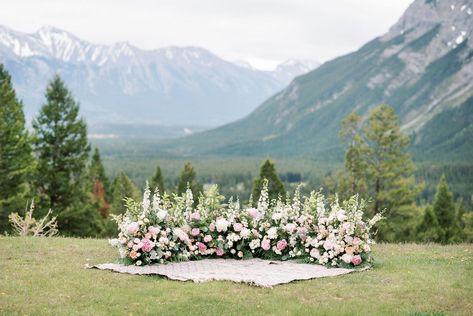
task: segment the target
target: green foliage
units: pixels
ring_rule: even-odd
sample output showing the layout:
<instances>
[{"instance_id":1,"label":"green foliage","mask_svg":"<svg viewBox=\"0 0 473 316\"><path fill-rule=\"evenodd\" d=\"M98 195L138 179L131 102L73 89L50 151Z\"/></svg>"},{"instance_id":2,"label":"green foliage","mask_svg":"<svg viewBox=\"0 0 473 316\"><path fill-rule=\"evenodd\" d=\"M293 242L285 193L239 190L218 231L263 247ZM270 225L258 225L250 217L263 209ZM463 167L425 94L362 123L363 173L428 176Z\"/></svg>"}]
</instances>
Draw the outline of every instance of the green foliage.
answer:
<instances>
[{"instance_id":1,"label":"green foliage","mask_svg":"<svg viewBox=\"0 0 473 316\"><path fill-rule=\"evenodd\" d=\"M34 135L33 144L38 160L38 170L35 183L40 201L39 205L44 209L52 209L53 213L57 215L59 230L63 235L86 236L101 234L102 229L102 222L99 214L90 204L90 197L87 193L86 176L86 164L90 149L87 139L87 131L85 122L79 118L79 107L61 79L56 75L49 84L46 91L46 102L42 107L38 116L33 122Z\"/></svg>"},{"instance_id":2,"label":"green foliage","mask_svg":"<svg viewBox=\"0 0 473 316\"><path fill-rule=\"evenodd\" d=\"M95 147L88 170L88 177L89 185L92 189L94 184L98 181L102 184L107 200L111 200L111 194L110 183L105 171L100 155L98 147Z\"/></svg>"},{"instance_id":3,"label":"green foliage","mask_svg":"<svg viewBox=\"0 0 473 316\"><path fill-rule=\"evenodd\" d=\"M374 108L370 113L367 121L363 125L361 117L354 113L349 114L343 121L340 136L345 139L347 146L345 161L345 170L340 179L337 191L341 197L356 193L358 189L363 197L372 197L372 205L367 213L370 217L383 211L386 220L379 224L378 238L385 241L404 240L410 240L417 224L416 219L418 211L415 205L415 199L421 188L415 183L413 175L415 166L407 150L410 143L409 137L402 132L394 109L387 105L381 105Z\"/></svg>"},{"instance_id":4,"label":"green foliage","mask_svg":"<svg viewBox=\"0 0 473 316\"><path fill-rule=\"evenodd\" d=\"M417 239L422 242L437 242L440 238L441 234L441 230L436 216L431 206L427 206L425 210L424 216L422 222L417 228Z\"/></svg>"},{"instance_id":5,"label":"green foliage","mask_svg":"<svg viewBox=\"0 0 473 316\"><path fill-rule=\"evenodd\" d=\"M449 191L448 184L444 175L443 174L438 184L437 191L433 204L433 210L438 220L439 225L441 229L441 233L440 237L438 241L443 243L447 243L451 241L456 237L457 231L457 221L454 202L453 201L453 194Z\"/></svg>"},{"instance_id":6,"label":"green foliage","mask_svg":"<svg viewBox=\"0 0 473 316\"><path fill-rule=\"evenodd\" d=\"M162 195L165 192L164 181L161 169L159 165L158 165L154 174L151 178L149 182L150 189L154 192L157 188Z\"/></svg>"},{"instance_id":7,"label":"green foliage","mask_svg":"<svg viewBox=\"0 0 473 316\"><path fill-rule=\"evenodd\" d=\"M274 163L267 158L261 166L259 176L255 179L253 183L252 194L252 201L255 206L259 199L263 187L265 179L268 181L268 191L269 201L281 199L283 202L286 198L286 190L276 171Z\"/></svg>"},{"instance_id":8,"label":"green foliage","mask_svg":"<svg viewBox=\"0 0 473 316\"><path fill-rule=\"evenodd\" d=\"M126 206L124 200L127 198L131 198L134 200L139 200L141 194L136 184L131 181L125 173L121 172L115 177L111 188L112 196L111 212L114 214L124 214L126 210Z\"/></svg>"},{"instance_id":9,"label":"green foliage","mask_svg":"<svg viewBox=\"0 0 473 316\"><path fill-rule=\"evenodd\" d=\"M185 193L188 187L190 188L196 198L203 190L202 185L197 181L196 176L196 172L194 168L190 162L186 162L186 163L180 174L179 182L177 188L177 195L181 195ZM195 205L197 205L197 199L194 200Z\"/></svg>"},{"instance_id":10,"label":"green foliage","mask_svg":"<svg viewBox=\"0 0 473 316\"><path fill-rule=\"evenodd\" d=\"M28 134L25 125L25 120L21 103L17 98L11 82L11 77L0 63L0 233L9 230L8 219L8 214L23 208L28 197L29 191L28 181L31 180L30 175L34 168L34 159L32 155Z\"/></svg>"}]
</instances>

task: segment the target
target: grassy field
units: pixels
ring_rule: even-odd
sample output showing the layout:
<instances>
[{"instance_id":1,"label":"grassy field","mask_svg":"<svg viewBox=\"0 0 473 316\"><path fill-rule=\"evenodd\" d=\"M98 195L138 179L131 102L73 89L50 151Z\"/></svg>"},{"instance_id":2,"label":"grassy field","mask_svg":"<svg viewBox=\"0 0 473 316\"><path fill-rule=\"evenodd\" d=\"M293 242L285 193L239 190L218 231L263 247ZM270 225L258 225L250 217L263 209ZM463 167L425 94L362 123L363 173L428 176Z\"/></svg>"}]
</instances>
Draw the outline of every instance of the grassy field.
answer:
<instances>
[{"instance_id":1,"label":"grassy field","mask_svg":"<svg viewBox=\"0 0 473 316\"><path fill-rule=\"evenodd\" d=\"M377 260L375 268L369 271L336 277L297 282L268 289L228 282L214 282L199 284L167 280L159 277L124 275L106 271L85 269L83 265L110 262L116 259L116 252L109 247L106 240L59 238L44 239L0 237L0 315L38 315L45 314L84 315L141 315L145 314L164 315L179 315L183 314L204 315L382 315L398 314L411 315L473 314L473 245L442 246L438 245L382 244L374 246L374 254Z\"/></svg>"}]
</instances>

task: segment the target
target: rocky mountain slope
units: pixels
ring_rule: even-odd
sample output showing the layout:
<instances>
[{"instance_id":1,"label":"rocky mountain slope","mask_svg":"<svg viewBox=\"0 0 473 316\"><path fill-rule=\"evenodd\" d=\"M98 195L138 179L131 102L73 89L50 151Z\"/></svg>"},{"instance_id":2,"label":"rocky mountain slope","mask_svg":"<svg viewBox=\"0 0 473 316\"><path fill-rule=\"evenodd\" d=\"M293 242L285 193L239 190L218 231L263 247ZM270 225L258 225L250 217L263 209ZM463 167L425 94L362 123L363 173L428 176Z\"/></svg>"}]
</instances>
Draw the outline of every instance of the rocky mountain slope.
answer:
<instances>
[{"instance_id":1,"label":"rocky mountain slope","mask_svg":"<svg viewBox=\"0 0 473 316\"><path fill-rule=\"evenodd\" d=\"M191 136L169 145L171 151L181 154L269 155L284 156L303 155L323 159L341 158L341 148L337 136L341 119L353 110L366 116L370 109L381 103L387 103L394 107L400 117L403 129L413 135L413 148L418 158L425 158L471 160L473 156L473 43L473 0L436 1L432 0L415 0L396 24L384 35L374 39L356 51L323 64L315 70L292 81L288 87L267 100L246 118L214 130Z\"/></svg>"},{"instance_id":2,"label":"rocky mountain slope","mask_svg":"<svg viewBox=\"0 0 473 316\"><path fill-rule=\"evenodd\" d=\"M313 65L293 61L283 65L274 71L262 71L227 62L208 51L197 47L170 47L149 51L139 49L125 42L109 46L95 44L82 40L70 33L53 27L44 27L31 34L19 32L0 26L0 60L11 73L19 96L24 100L26 110L28 117L36 112L43 100L44 88L55 72L60 74L81 104L81 110L91 124L112 122L116 124L124 123L182 125L188 124L205 126L225 123L242 117L250 112L263 101L286 86L294 77L310 70Z\"/></svg>"}]
</instances>

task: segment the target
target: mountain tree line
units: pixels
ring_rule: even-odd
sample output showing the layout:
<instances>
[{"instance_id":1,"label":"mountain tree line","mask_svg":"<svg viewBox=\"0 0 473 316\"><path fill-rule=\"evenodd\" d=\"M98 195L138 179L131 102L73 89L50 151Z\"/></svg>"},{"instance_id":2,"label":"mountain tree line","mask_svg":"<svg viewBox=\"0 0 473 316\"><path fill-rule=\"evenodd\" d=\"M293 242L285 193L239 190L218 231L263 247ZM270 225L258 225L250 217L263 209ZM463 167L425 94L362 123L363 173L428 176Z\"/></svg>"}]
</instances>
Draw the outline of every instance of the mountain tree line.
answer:
<instances>
[{"instance_id":1,"label":"mountain tree line","mask_svg":"<svg viewBox=\"0 0 473 316\"><path fill-rule=\"evenodd\" d=\"M123 199L128 196L138 201L141 195L140 188L124 173L120 171L110 184L97 147L90 156L91 147L87 139L87 125L79 116L79 105L58 75L53 78L46 89L45 100L37 117L33 120L31 133L26 129L22 103L16 96L9 73L0 64L0 231L8 231L7 215L25 207L28 200L37 199L38 209L46 213L50 208L58 218L59 229L63 235L84 236L101 236L114 234L116 228L110 220L110 215L123 213L125 209ZM445 177L441 178L433 203L423 208L415 204L422 187L413 177L415 166L408 151L410 139L401 129L395 111L387 105L380 105L372 110L365 121L359 114L351 113L342 121L340 135L346 147L344 169L339 171L326 183L332 193L337 193L342 200L356 194L369 201L367 217L382 212L385 218L379 227L377 239L387 241L414 241L447 243L473 240L473 213L467 210L463 201L454 202ZM259 176L253 180L251 202L257 203L264 178L268 181L270 200L287 199L287 191L272 161L268 159L261 164ZM189 162L183 167L176 188L169 190L182 195L189 187L197 198L204 188L197 180L195 168ZM162 169L157 165L155 172L148 180L150 187L164 193L165 189Z\"/></svg>"}]
</instances>

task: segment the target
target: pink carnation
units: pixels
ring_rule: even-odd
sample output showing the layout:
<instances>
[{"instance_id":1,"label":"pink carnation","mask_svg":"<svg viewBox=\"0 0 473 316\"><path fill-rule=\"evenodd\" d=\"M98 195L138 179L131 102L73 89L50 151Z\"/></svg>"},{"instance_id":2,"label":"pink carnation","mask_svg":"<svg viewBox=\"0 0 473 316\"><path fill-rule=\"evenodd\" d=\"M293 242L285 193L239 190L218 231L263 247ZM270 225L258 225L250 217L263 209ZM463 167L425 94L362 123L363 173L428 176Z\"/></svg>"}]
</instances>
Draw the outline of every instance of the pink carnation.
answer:
<instances>
[{"instance_id":1,"label":"pink carnation","mask_svg":"<svg viewBox=\"0 0 473 316\"><path fill-rule=\"evenodd\" d=\"M233 226L233 228L235 232L239 232L243 229L243 225L240 223L235 223Z\"/></svg>"},{"instance_id":2,"label":"pink carnation","mask_svg":"<svg viewBox=\"0 0 473 316\"><path fill-rule=\"evenodd\" d=\"M221 248L217 248L216 251L216 255L219 256L223 256L224 254L224 250Z\"/></svg>"},{"instance_id":3,"label":"pink carnation","mask_svg":"<svg viewBox=\"0 0 473 316\"><path fill-rule=\"evenodd\" d=\"M197 242L196 244L200 252L203 252L207 250L207 248L205 244L200 242Z\"/></svg>"},{"instance_id":4,"label":"pink carnation","mask_svg":"<svg viewBox=\"0 0 473 316\"><path fill-rule=\"evenodd\" d=\"M200 213L196 212L190 214L190 219L195 221L199 221L201 218Z\"/></svg>"},{"instance_id":5,"label":"pink carnation","mask_svg":"<svg viewBox=\"0 0 473 316\"><path fill-rule=\"evenodd\" d=\"M195 237L199 235L200 233L200 232L199 228L193 228L191 231L191 235Z\"/></svg>"},{"instance_id":6,"label":"pink carnation","mask_svg":"<svg viewBox=\"0 0 473 316\"><path fill-rule=\"evenodd\" d=\"M354 257L353 255L352 262L352 263L356 266L360 265L362 262L362 260L360 256L359 255L355 255Z\"/></svg>"},{"instance_id":7,"label":"pink carnation","mask_svg":"<svg viewBox=\"0 0 473 316\"><path fill-rule=\"evenodd\" d=\"M254 208L251 208L247 209L248 214L254 219L256 219L258 215L258 210Z\"/></svg>"},{"instance_id":8,"label":"pink carnation","mask_svg":"<svg viewBox=\"0 0 473 316\"><path fill-rule=\"evenodd\" d=\"M133 222L129 224L127 228L128 233L133 234L134 234L139 231L139 226L137 222Z\"/></svg>"},{"instance_id":9,"label":"pink carnation","mask_svg":"<svg viewBox=\"0 0 473 316\"><path fill-rule=\"evenodd\" d=\"M215 224L213 223L212 222L209 226L209 229L212 233L215 229Z\"/></svg>"},{"instance_id":10,"label":"pink carnation","mask_svg":"<svg viewBox=\"0 0 473 316\"><path fill-rule=\"evenodd\" d=\"M284 239L280 240L277 243L277 249L281 251L282 251L286 248L287 244L287 241Z\"/></svg>"},{"instance_id":11,"label":"pink carnation","mask_svg":"<svg viewBox=\"0 0 473 316\"><path fill-rule=\"evenodd\" d=\"M270 241L266 239L264 239L261 243L261 248L266 251L270 249L271 245L270 246Z\"/></svg>"},{"instance_id":12,"label":"pink carnation","mask_svg":"<svg viewBox=\"0 0 473 316\"><path fill-rule=\"evenodd\" d=\"M354 237L353 240L353 245L357 246L358 245L361 243L361 239L358 237Z\"/></svg>"},{"instance_id":13,"label":"pink carnation","mask_svg":"<svg viewBox=\"0 0 473 316\"><path fill-rule=\"evenodd\" d=\"M156 244L148 239L144 239L141 241L143 245L142 246L142 250L146 252L150 252L154 247L155 245Z\"/></svg>"},{"instance_id":14,"label":"pink carnation","mask_svg":"<svg viewBox=\"0 0 473 316\"><path fill-rule=\"evenodd\" d=\"M160 231L160 228L158 227L150 226L148 229L149 233L151 233L153 235L158 235Z\"/></svg>"}]
</instances>

